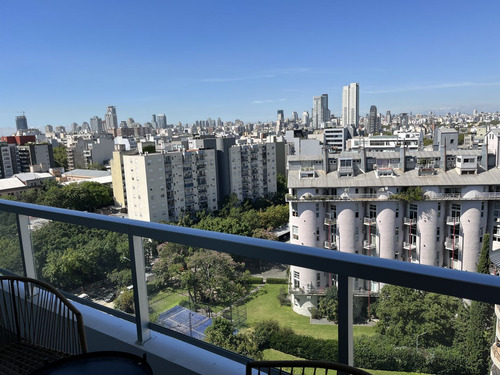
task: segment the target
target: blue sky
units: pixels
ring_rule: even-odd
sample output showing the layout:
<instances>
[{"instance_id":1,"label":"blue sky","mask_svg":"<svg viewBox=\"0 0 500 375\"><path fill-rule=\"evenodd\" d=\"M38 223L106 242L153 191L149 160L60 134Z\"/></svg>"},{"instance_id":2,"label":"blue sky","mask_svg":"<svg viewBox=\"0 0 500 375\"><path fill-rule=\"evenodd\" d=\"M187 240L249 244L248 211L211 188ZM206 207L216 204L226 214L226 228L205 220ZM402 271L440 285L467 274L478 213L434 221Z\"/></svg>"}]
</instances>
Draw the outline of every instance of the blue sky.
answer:
<instances>
[{"instance_id":1,"label":"blue sky","mask_svg":"<svg viewBox=\"0 0 500 375\"><path fill-rule=\"evenodd\" d=\"M373 103L380 111L409 112L485 111L500 110L500 68L499 27L500 2L492 0L461 1L453 0L301 1L245 0L209 1L77 1L0 1L0 130L2 134L14 127L17 113L25 110L30 127L88 122L93 115L103 116L108 105L116 105L119 121L131 117L140 122L150 121L152 113L166 113L169 123L186 122L219 117L223 120L263 121L276 119L276 110L283 109L286 116L311 110L313 96L328 93L331 112L340 116L342 86L354 81L360 84L360 114L366 114Z\"/></svg>"}]
</instances>

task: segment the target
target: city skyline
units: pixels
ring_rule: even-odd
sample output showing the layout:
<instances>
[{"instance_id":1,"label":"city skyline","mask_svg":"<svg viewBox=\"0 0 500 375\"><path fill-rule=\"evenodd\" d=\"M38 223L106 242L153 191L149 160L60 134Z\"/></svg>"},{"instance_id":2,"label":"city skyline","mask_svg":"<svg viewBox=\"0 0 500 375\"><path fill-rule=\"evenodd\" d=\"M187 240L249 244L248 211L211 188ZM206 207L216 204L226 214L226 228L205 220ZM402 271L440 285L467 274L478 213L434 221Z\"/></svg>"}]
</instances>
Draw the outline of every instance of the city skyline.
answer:
<instances>
[{"instance_id":1,"label":"city skyline","mask_svg":"<svg viewBox=\"0 0 500 375\"><path fill-rule=\"evenodd\" d=\"M0 8L0 25L2 57L0 61L0 130L15 129L15 118L25 111L30 127L55 126L87 121L96 116L104 118L107 106L116 106L119 121L132 117L139 122L151 121L151 114L165 113L169 123L189 123L209 117L232 121L238 118L246 122L275 120L277 109L283 109L287 118L293 112L311 111L313 96L328 94L331 113L341 117L342 87L352 82L360 82L360 116L367 114L371 105L376 105L380 112L407 113L497 111L500 103L500 75L497 62L500 53L490 42L496 31L495 11L500 9L500 3L476 1L473 8L465 1L431 3L408 4L389 0L375 4L365 0L342 5L324 1L317 4L321 11L298 1L257 2L245 4L214 1L207 3L193 1L174 4L153 2L139 6L134 2L106 3L70 3L57 1L41 4L33 0L21 3L1 3ZM164 15L163 22L151 21L151 15Z\"/></svg>"}]
</instances>

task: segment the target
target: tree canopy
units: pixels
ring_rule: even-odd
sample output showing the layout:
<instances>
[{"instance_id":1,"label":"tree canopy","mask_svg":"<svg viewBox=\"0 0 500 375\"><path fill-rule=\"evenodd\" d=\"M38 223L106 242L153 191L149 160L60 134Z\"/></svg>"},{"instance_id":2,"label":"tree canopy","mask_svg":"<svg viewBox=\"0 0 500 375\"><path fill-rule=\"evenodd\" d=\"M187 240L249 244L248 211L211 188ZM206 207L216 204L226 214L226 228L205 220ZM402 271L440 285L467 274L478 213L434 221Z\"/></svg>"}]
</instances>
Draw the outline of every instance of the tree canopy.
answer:
<instances>
[{"instance_id":1,"label":"tree canopy","mask_svg":"<svg viewBox=\"0 0 500 375\"><path fill-rule=\"evenodd\" d=\"M460 299L448 296L412 289L387 284L382 290L377 305L377 312L379 320L376 326L377 331L386 336L394 345L403 346L415 346L417 341L423 346L451 345L454 338L456 314L462 303Z\"/></svg>"}]
</instances>

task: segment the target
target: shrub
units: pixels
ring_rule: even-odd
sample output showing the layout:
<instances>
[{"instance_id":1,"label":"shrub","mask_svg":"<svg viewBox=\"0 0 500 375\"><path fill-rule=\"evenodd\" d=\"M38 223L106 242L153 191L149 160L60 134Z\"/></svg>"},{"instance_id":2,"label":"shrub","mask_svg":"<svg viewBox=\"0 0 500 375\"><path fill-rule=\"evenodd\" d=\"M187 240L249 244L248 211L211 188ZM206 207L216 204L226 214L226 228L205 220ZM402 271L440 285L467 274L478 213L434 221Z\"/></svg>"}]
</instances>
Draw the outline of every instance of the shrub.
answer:
<instances>
[{"instance_id":1,"label":"shrub","mask_svg":"<svg viewBox=\"0 0 500 375\"><path fill-rule=\"evenodd\" d=\"M281 306L291 306L291 302L288 298L288 295L285 288L283 287L281 287L279 293L277 297L279 301Z\"/></svg>"}]
</instances>

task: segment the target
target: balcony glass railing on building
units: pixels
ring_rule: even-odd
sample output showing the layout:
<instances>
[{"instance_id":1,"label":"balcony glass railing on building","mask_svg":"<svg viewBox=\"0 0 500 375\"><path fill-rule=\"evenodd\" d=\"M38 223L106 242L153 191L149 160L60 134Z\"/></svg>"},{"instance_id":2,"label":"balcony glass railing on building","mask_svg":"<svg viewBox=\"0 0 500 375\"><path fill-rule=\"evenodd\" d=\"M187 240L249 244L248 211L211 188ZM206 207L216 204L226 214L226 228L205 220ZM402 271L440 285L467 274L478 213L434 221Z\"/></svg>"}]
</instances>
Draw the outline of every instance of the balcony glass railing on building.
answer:
<instances>
[{"instance_id":1,"label":"balcony glass railing on building","mask_svg":"<svg viewBox=\"0 0 500 375\"><path fill-rule=\"evenodd\" d=\"M151 360L168 362L189 369L189 373L224 374L243 373L244 357L223 350L196 338L199 333L197 323L225 315L230 310L221 303L217 305L197 297L197 308L189 297L193 290L186 278L178 276L203 264L211 253L200 252L200 257L190 259L188 267L177 259L185 251L190 254L195 249L213 249L219 252L212 255L220 261L228 253L245 258L248 267L253 257L283 265L291 264L334 276L339 288L339 336L339 361L347 363L352 361L352 296L356 279L375 280L361 286L369 296L380 283L399 285L493 303L500 303L500 280L492 276L468 273L334 251L179 227L6 201L0 201L1 218L0 225L2 239L9 238L10 257L0 257L0 266L15 272L45 279L69 291L83 312L85 321L92 333L90 350L112 349L111 343L139 352L151 353ZM299 295L322 295L326 289L316 286L316 278L301 288L291 287L290 292ZM236 297L229 296L227 300L233 311L233 320L238 321L244 314L236 308ZM180 323L171 320L172 314L187 310L186 320ZM127 314L110 308L118 297ZM119 331L131 325L136 329L120 336ZM164 289L158 286L167 281L175 287ZM75 297L84 293L88 294L92 301ZM171 304L179 306L176 311L167 313ZM222 290L214 291L212 298L221 297ZM125 285L121 292L115 293L116 285ZM75 249L76 245L86 256L81 258ZM221 281L216 288L231 285ZM154 263L155 251L162 253ZM203 273L196 280L203 282ZM156 273L159 266L164 272ZM253 265L258 268L259 259ZM190 311L200 315L188 315Z\"/></svg>"}]
</instances>

